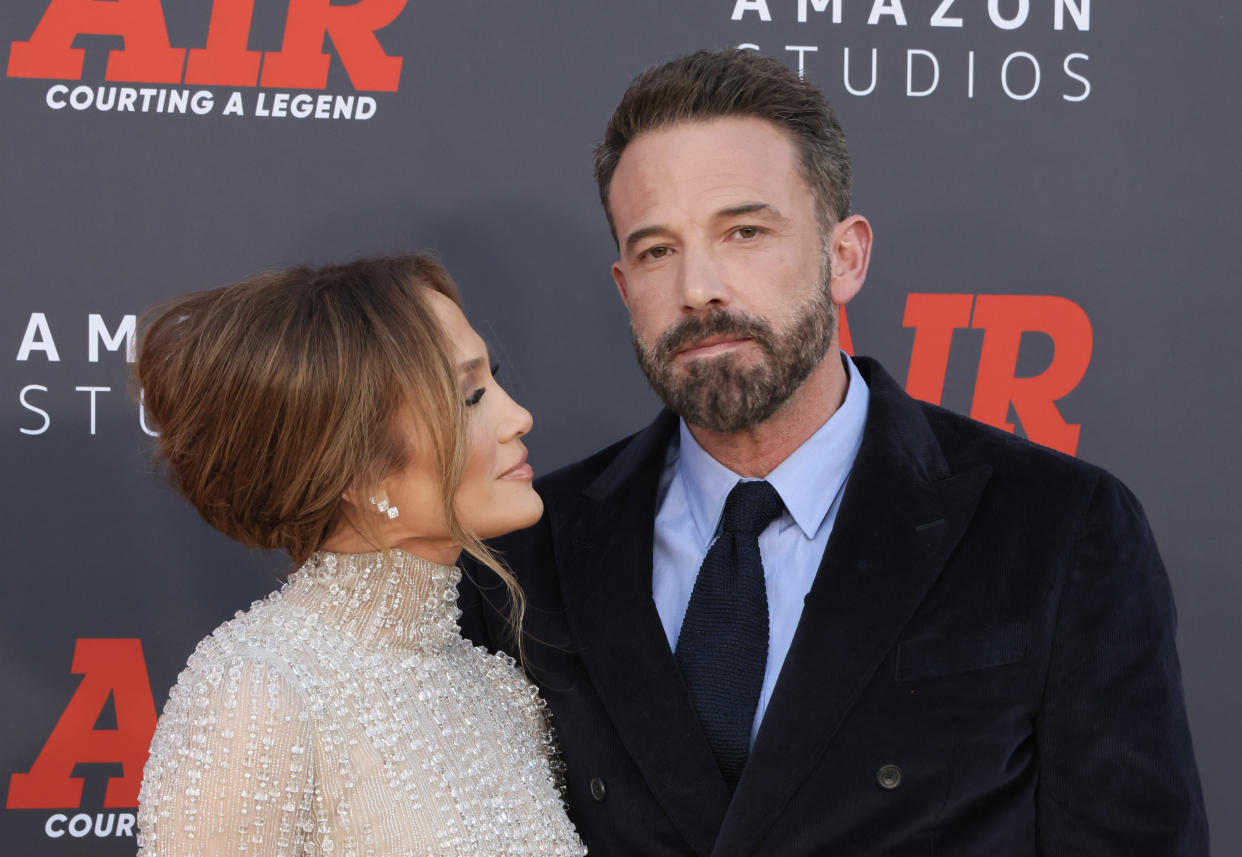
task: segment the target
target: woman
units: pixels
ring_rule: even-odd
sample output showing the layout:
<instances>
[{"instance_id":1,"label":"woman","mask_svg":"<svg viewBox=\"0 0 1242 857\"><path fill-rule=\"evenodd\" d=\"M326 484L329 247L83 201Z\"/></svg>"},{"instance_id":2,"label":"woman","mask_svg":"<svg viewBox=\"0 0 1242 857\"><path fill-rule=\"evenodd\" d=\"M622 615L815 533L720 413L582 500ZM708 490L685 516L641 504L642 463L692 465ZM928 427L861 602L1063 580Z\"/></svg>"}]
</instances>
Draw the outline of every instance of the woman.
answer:
<instances>
[{"instance_id":1,"label":"woman","mask_svg":"<svg viewBox=\"0 0 1242 857\"><path fill-rule=\"evenodd\" d=\"M298 567L283 587L224 624L199 644L173 690L154 734L139 801L139 851L145 855L576 855L585 851L564 813L543 702L510 658L472 647L457 630L455 561L463 549L504 576L520 623L521 592L480 540L533 524L543 510L521 440L532 420L495 382L484 343L463 317L453 282L439 265L423 257L397 257L262 275L225 288L185 296L157 309L145 327L136 369L172 480L211 525L248 546L285 549Z\"/></svg>"}]
</instances>

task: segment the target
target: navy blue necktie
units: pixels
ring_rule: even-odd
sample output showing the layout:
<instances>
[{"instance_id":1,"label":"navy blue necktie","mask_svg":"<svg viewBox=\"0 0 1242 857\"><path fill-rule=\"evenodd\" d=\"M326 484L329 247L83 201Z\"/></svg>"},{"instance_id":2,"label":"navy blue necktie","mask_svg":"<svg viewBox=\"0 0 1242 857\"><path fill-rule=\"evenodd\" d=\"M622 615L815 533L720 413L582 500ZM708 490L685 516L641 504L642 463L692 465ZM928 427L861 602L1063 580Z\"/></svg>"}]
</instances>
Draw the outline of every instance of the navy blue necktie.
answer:
<instances>
[{"instance_id":1,"label":"navy blue necktie","mask_svg":"<svg viewBox=\"0 0 1242 857\"><path fill-rule=\"evenodd\" d=\"M757 537L783 510L782 499L767 481L752 481L735 484L725 503L720 534L707 553L697 576L678 639L675 658L688 688L690 698L729 789L735 788L747 759L751 731L764 677L768 649L769 621L765 583Z\"/></svg>"}]
</instances>

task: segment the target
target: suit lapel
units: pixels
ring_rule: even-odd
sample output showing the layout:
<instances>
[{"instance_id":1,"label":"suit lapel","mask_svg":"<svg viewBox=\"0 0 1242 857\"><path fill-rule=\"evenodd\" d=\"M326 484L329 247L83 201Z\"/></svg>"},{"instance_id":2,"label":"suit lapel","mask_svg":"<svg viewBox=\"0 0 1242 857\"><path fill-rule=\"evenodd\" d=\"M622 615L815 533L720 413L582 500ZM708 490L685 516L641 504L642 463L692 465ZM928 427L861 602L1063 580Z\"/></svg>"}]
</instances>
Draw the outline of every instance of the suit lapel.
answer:
<instances>
[{"instance_id":1,"label":"suit lapel","mask_svg":"<svg viewBox=\"0 0 1242 857\"><path fill-rule=\"evenodd\" d=\"M991 471L986 466L951 476L922 412L877 365L858 360L868 378L871 395L866 430L832 534L738 789L720 832L717 856L750 854L816 764L935 580L972 516Z\"/></svg>"},{"instance_id":2,"label":"suit lapel","mask_svg":"<svg viewBox=\"0 0 1242 857\"><path fill-rule=\"evenodd\" d=\"M655 501L667 447L678 421L667 412L630 443L584 493L575 509L564 510L563 523L557 527L559 576L569 619L584 663L620 737L655 797L698 854L710 854L729 802L729 794L687 696L652 599L651 583Z\"/></svg>"}]
</instances>

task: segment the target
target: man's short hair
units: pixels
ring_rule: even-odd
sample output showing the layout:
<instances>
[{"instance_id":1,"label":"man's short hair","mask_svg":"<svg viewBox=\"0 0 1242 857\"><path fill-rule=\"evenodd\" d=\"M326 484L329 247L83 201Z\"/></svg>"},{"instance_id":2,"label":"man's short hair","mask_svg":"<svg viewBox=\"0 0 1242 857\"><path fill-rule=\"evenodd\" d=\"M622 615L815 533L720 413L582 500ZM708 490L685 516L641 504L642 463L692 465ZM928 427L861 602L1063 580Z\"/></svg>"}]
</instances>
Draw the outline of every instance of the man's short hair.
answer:
<instances>
[{"instance_id":1,"label":"man's short hair","mask_svg":"<svg viewBox=\"0 0 1242 857\"><path fill-rule=\"evenodd\" d=\"M609 122L604 139L594 150L594 169L602 204L615 241L616 230L609 202L611 180L623 151L633 140L645 132L688 121L702 121L735 116L765 119L786 130L799 152L803 176L815 197L821 223L827 228L845 217L850 209L851 168L842 128L821 90L800 78L780 61L750 51L729 49L721 51L700 51L643 71L629 86Z\"/></svg>"}]
</instances>

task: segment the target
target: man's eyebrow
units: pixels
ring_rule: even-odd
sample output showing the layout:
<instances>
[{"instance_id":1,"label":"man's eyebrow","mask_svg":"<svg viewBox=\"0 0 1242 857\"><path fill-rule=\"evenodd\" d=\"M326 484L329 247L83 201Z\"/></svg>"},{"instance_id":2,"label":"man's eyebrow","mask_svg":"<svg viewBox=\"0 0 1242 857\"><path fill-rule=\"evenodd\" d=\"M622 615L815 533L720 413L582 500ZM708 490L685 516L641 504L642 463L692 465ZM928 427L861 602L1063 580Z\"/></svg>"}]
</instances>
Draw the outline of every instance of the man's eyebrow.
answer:
<instances>
[{"instance_id":1,"label":"man's eyebrow","mask_svg":"<svg viewBox=\"0 0 1242 857\"><path fill-rule=\"evenodd\" d=\"M752 202L729 207L718 211L713 216L717 219L726 218L750 214L765 214L780 219L785 219L781 212L770 204L762 202Z\"/></svg>"},{"instance_id":2,"label":"man's eyebrow","mask_svg":"<svg viewBox=\"0 0 1242 857\"><path fill-rule=\"evenodd\" d=\"M624 244L627 250L632 249L633 246L646 239L655 235L667 234L669 230L667 227L660 225L653 225L638 229L628 234L625 240Z\"/></svg>"},{"instance_id":3,"label":"man's eyebrow","mask_svg":"<svg viewBox=\"0 0 1242 857\"><path fill-rule=\"evenodd\" d=\"M714 213L713 219L722 219L751 214L763 214L776 219L784 220L785 218L778 209L769 203L761 202L750 202L721 209ZM670 230L664 225L653 225L638 229L628 234L624 242L627 250L644 240L653 236L668 234Z\"/></svg>"}]
</instances>

